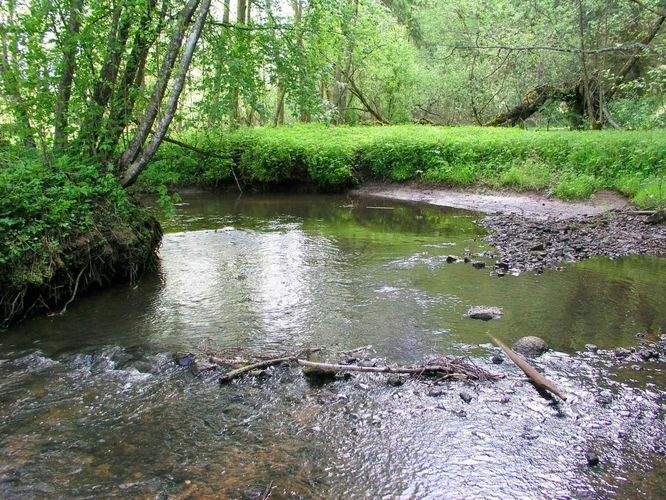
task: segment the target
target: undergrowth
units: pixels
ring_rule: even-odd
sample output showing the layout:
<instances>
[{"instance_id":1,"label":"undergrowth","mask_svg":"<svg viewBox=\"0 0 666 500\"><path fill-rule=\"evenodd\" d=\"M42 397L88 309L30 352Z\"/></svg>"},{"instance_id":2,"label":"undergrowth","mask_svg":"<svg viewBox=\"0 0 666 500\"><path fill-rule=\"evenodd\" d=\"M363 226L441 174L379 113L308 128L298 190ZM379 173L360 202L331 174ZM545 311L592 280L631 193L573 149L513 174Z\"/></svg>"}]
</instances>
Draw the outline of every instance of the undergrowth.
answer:
<instances>
[{"instance_id":1,"label":"undergrowth","mask_svg":"<svg viewBox=\"0 0 666 500\"><path fill-rule=\"evenodd\" d=\"M233 182L232 168L244 185L256 185L304 181L324 190L342 189L366 180L379 180L399 182L415 181L456 186L484 185L522 190L544 190L566 199L588 197L598 189L613 189L624 193L641 206L652 207L666 205L666 191L663 187L666 168L666 130L633 132L623 131L580 132L568 131L534 131L517 129L466 127L449 128L411 125L383 127L331 127L315 124L284 127L244 129L232 132L222 130L194 133L179 138L185 142L214 153L216 157L205 157L172 144L164 144L155 159L140 178L140 188L154 192L159 186L196 185L209 186Z\"/></svg>"},{"instance_id":2,"label":"undergrowth","mask_svg":"<svg viewBox=\"0 0 666 500\"><path fill-rule=\"evenodd\" d=\"M101 171L98 165L87 164L79 159L64 156L53 160L48 166L34 150L6 146L0 149L0 326L22 312L32 289L46 304L50 299L57 305L60 291L64 295L72 291L73 280L84 265L87 270L83 281L109 279L96 270L110 262L119 267L126 265L127 269L115 269L107 272L130 274L141 267L154 251L155 240L154 225L146 212L134 203L112 174ZM95 248L107 256L99 265ZM54 283L57 274L61 279Z\"/></svg>"}]
</instances>

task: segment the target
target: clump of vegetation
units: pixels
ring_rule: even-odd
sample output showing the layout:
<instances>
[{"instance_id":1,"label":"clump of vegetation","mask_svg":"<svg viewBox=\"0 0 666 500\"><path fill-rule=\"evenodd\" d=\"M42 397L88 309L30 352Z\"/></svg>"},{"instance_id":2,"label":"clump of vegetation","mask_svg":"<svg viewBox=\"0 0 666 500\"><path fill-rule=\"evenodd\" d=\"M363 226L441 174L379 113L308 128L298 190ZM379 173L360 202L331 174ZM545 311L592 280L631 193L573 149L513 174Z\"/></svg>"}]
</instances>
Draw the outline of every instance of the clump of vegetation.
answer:
<instances>
[{"instance_id":1,"label":"clump of vegetation","mask_svg":"<svg viewBox=\"0 0 666 500\"><path fill-rule=\"evenodd\" d=\"M184 137L187 141L216 155L207 157L171 144L165 146L140 178L142 187L149 190L161 185L218 185L233 181L233 172L246 185L274 184L303 181L325 190L341 189L364 180L417 181L457 186L467 186L477 184L521 190L549 190L563 199L586 198L598 189L613 189L625 193L642 207L666 205L666 193L661 188L666 170L666 130L642 132L614 131L588 132L564 131L534 131L519 129L468 127L397 126L383 127L333 127L312 124L289 127L245 129L214 135Z\"/></svg>"},{"instance_id":2,"label":"clump of vegetation","mask_svg":"<svg viewBox=\"0 0 666 500\"><path fill-rule=\"evenodd\" d=\"M0 151L0 325L21 317L30 307L34 310L60 306L72 297L77 286L79 292L92 286L122 279L133 280L153 259L160 234L158 224L133 201L111 173L100 173L99 165L87 164L78 159L61 155L48 166L32 149L4 147Z\"/></svg>"}]
</instances>

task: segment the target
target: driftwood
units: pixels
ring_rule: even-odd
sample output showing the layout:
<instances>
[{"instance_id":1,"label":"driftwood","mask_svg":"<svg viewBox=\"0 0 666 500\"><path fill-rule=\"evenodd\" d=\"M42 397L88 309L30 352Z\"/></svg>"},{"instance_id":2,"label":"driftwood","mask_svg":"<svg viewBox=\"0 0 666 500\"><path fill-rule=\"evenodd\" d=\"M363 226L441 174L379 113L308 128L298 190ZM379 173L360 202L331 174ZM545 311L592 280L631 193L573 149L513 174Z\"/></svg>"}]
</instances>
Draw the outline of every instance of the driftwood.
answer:
<instances>
[{"instance_id":1,"label":"driftwood","mask_svg":"<svg viewBox=\"0 0 666 500\"><path fill-rule=\"evenodd\" d=\"M219 377L220 384L225 384L249 372L266 368L286 362L294 362L298 360L298 358L306 354L317 352L321 349L317 348L315 349L305 349L296 353L275 358L263 360L252 364L235 369Z\"/></svg>"},{"instance_id":2,"label":"driftwood","mask_svg":"<svg viewBox=\"0 0 666 500\"><path fill-rule=\"evenodd\" d=\"M441 380L456 378L462 379L481 380L497 379L499 377L483 370L470 363L459 360L452 360L448 358L441 358L427 364L409 367L371 366L370 367L364 366L313 362L301 359L297 360L298 364L306 368L310 368L318 371L322 373L349 372L389 373L390 374L406 374L418 376L439 376Z\"/></svg>"},{"instance_id":3,"label":"driftwood","mask_svg":"<svg viewBox=\"0 0 666 500\"><path fill-rule=\"evenodd\" d=\"M647 218L647 222L651 224L658 224L663 223L666 219L666 209L661 209L663 210L658 211L651 215Z\"/></svg>"},{"instance_id":4,"label":"driftwood","mask_svg":"<svg viewBox=\"0 0 666 500\"><path fill-rule=\"evenodd\" d=\"M489 336L505 353L531 380L537 387L544 389L559 397L561 399L565 401L567 399L552 382L547 379L526 361L523 357L516 353L493 335L488 334Z\"/></svg>"}]
</instances>

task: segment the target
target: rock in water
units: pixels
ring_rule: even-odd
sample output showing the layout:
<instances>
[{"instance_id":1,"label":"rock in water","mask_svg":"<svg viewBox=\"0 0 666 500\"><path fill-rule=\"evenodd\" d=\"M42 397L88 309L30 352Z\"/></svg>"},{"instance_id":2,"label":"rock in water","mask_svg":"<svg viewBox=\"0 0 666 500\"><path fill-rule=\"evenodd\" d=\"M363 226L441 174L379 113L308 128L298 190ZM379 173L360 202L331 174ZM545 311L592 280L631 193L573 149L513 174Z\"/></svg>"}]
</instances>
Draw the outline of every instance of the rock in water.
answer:
<instances>
[{"instance_id":1,"label":"rock in water","mask_svg":"<svg viewBox=\"0 0 666 500\"><path fill-rule=\"evenodd\" d=\"M595 466L599 464L599 458L596 453L592 451L588 451L586 454L586 459L589 466Z\"/></svg>"},{"instance_id":2,"label":"rock in water","mask_svg":"<svg viewBox=\"0 0 666 500\"><path fill-rule=\"evenodd\" d=\"M534 336L527 336L518 340L513 346L514 351L529 357L536 357L545 353L549 348L546 342L541 338Z\"/></svg>"},{"instance_id":3,"label":"rock in water","mask_svg":"<svg viewBox=\"0 0 666 500\"><path fill-rule=\"evenodd\" d=\"M495 307L479 306L473 306L468 310L467 317L473 319L477 319L487 321L501 318L502 314L503 314L500 308Z\"/></svg>"},{"instance_id":4,"label":"rock in water","mask_svg":"<svg viewBox=\"0 0 666 500\"><path fill-rule=\"evenodd\" d=\"M177 355L175 358L175 362L180 366L185 367L189 366L193 363L194 363L196 358L194 354L190 353L188 353L181 355Z\"/></svg>"}]
</instances>

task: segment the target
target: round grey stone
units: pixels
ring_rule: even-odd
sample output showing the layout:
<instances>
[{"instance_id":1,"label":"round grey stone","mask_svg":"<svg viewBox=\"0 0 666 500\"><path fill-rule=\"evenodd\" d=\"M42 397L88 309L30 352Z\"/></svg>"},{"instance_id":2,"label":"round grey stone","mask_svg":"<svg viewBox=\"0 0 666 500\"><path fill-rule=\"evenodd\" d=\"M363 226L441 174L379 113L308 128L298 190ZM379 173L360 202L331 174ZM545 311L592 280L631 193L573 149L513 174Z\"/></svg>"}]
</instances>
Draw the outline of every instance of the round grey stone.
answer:
<instances>
[{"instance_id":1,"label":"round grey stone","mask_svg":"<svg viewBox=\"0 0 666 500\"><path fill-rule=\"evenodd\" d=\"M549 348L546 342L541 338L534 336L527 336L520 339L514 344L513 349L517 352L526 356L533 357L539 356L545 353Z\"/></svg>"}]
</instances>

